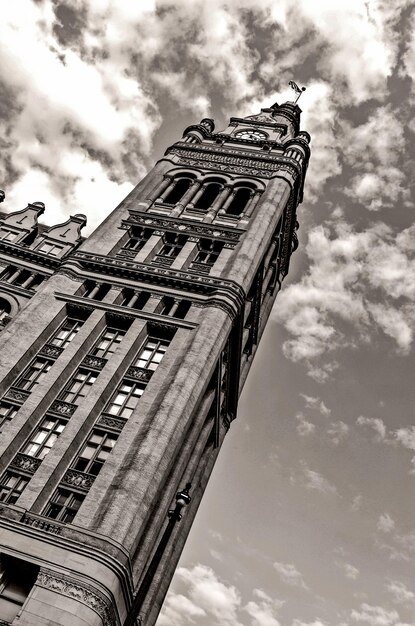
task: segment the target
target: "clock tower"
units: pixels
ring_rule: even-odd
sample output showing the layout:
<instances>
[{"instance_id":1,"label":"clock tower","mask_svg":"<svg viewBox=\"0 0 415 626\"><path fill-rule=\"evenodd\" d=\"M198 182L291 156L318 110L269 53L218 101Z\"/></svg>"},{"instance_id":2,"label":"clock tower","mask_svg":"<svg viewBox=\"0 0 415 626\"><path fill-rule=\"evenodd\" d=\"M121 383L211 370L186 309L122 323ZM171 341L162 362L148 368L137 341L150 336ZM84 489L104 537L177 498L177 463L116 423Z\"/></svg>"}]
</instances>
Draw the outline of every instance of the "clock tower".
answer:
<instances>
[{"instance_id":1,"label":"clock tower","mask_svg":"<svg viewBox=\"0 0 415 626\"><path fill-rule=\"evenodd\" d=\"M189 126L138 185L86 240L79 233L87 218L75 214L65 224L46 228L36 223L45 206L38 202L0 216L0 341L3 358L0 369L0 623L16 626L153 626L225 436L237 417L238 399L272 307L297 246L297 207L301 201L309 154L309 135L300 129L300 108L293 102L262 109L259 114L243 118L233 117L225 129L217 132L211 119Z\"/></svg>"}]
</instances>

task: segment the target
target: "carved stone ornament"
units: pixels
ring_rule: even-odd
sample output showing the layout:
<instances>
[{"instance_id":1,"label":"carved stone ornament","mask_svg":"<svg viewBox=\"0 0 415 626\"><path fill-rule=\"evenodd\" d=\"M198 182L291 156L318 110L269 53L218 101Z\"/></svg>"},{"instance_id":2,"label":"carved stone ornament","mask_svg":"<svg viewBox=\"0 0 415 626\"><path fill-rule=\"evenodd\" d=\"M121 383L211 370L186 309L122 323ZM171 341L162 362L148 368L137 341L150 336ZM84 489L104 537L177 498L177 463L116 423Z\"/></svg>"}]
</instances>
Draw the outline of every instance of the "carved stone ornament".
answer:
<instances>
[{"instance_id":1,"label":"carved stone ornament","mask_svg":"<svg viewBox=\"0 0 415 626\"><path fill-rule=\"evenodd\" d=\"M42 461L42 459L32 457L28 455L21 453L17 453L16 455L10 464L10 467L19 469L29 473L34 474L40 465Z\"/></svg>"},{"instance_id":2,"label":"carved stone ornament","mask_svg":"<svg viewBox=\"0 0 415 626\"><path fill-rule=\"evenodd\" d=\"M5 400L9 400L18 401L19 403L23 403L29 397L30 393L29 391L11 387L6 393L4 397Z\"/></svg>"},{"instance_id":3,"label":"carved stone ornament","mask_svg":"<svg viewBox=\"0 0 415 626\"><path fill-rule=\"evenodd\" d=\"M58 358L63 351L63 348L50 344L46 344L40 349L39 353L40 355L54 358Z\"/></svg>"},{"instance_id":4,"label":"carved stone ornament","mask_svg":"<svg viewBox=\"0 0 415 626\"><path fill-rule=\"evenodd\" d=\"M77 408L77 405L60 400L55 400L50 407L50 410L61 415L70 417L74 413Z\"/></svg>"},{"instance_id":5,"label":"carved stone ornament","mask_svg":"<svg viewBox=\"0 0 415 626\"><path fill-rule=\"evenodd\" d=\"M107 363L107 359L99 357L92 355L87 355L83 360L81 364L87 367L90 367L95 369L102 370L106 363Z\"/></svg>"},{"instance_id":6,"label":"carved stone ornament","mask_svg":"<svg viewBox=\"0 0 415 626\"><path fill-rule=\"evenodd\" d=\"M133 379L145 382L149 382L153 373L151 370L147 370L139 367L134 366L130 366L126 372L126 376Z\"/></svg>"},{"instance_id":7,"label":"carved stone ornament","mask_svg":"<svg viewBox=\"0 0 415 626\"><path fill-rule=\"evenodd\" d=\"M21 522L27 525L40 530L58 535L61 534L62 528L61 526L57 524L52 522L47 518L43 518L42 516L32 515L25 512L21 520Z\"/></svg>"},{"instance_id":8,"label":"carved stone ornament","mask_svg":"<svg viewBox=\"0 0 415 626\"><path fill-rule=\"evenodd\" d=\"M91 487L96 477L76 470L70 469L65 472L65 473L62 479L62 484L69 485L85 491L88 491Z\"/></svg>"},{"instance_id":9,"label":"carved stone ornament","mask_svg":"<svg viewBox=\"0 0 415 626\"><path fill-rule=\"evenodd\" d=\"M118 431L122 430L126 422L127 421L121 418L112 417L105 415L101 415L97 423L97 426L100 426L113 429Z\"/></svg>"},{"instance_id":10,"label":"carved stone ornament","mask_svg":"<svg viewBox=\"0 0 415 626\"><path fill-rule=\"evenodd\" d=\"M119 626L120 623L116 615L109 599L104 596L100 591L85 583L81 583L65 575L49 571L42 568L39 573L35 584L40 587L47 589L78 601L84 604L97 613L100 617L104 626Z\"/></svg>"},{"instance_id":11,"label":"carved stone ornament","mask_svg":"<svg viewBox=\"0 0 415 626\"><path fill-rule=\"evenodd\" d=\"M152 216L147 213L143 213L130 209L130 217L124 223L132 222L135 224L141 224L147 226L152 226L156 228L162 228L166 231L185 233L191 236L200 236L204 238L212 238L238 242L244 231L231 228L227 229L220 226L213 226L210 224L197 224L180 220L180 224L174 219L163 218Z\"/></svg>"}]
</instances>

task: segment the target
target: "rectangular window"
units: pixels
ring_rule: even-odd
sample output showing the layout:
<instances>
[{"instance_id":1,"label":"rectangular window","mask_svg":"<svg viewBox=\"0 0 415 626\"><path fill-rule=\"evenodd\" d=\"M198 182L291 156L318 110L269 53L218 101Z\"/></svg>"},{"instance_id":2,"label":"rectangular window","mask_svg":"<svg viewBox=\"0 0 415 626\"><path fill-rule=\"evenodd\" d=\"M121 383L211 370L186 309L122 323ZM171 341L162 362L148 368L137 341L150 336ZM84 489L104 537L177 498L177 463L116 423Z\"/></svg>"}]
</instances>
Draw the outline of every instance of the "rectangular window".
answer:
<instances>
[{"instance_id":1,"label":"rectangular window","mask_svg":"<svg viewBox=\"0 0 415 626\"><path fill-rule=\"evenodd\" d=\"M223 247L224 243L220 241L216 241L205 239L201 239L198 245L199 250L194 260L195 263L200 263L208 265L213 266L219 255Z\"/></svg>"},{"instance_id":2,"label":"rectangular window","mask_svg":"<svg viewBox=\"0 0 415 626\"><path fill-rule=\"evenodd\" d=\"M42 459L46 456L66 426L66 421L58 418L47 417L33 433L30 439L22 451L25 454Z\"/></svg>"},{"instance_id":3,"label":"rectangular window","mask_svg":"<svg viewBox=\"0 0 415 626\"><path fill-rule=\"evenodd\" d=\"M71 467L76 470L97 476L103 465L116 443L118 435L114 434L110 434L99 430L94 430L90 435L79 454L75 459Z\"/></svg>"},{"instance_id":4,"label":"rectangular window","mask_svg":"<svg viewBox=\"0 0 415 626\"><path fill-rule=\"evenodd\" d=\"M1 554L0 557L0 618L3 623L11 623L20 611L34 584L40 569L34 565L7 555Z\"/></svg>"},{"instance_id":5,"label":"rectangular window","mask_svg":"<svg viewBox=\"0 0 415 626\"><path fill-rule=\"evenodd\" d=\"M159 339L152 337L147 338L142 346L136 359L133 363L133 365L144 369L148 369L152 371L156 370L164 355L170 342L164 339Z\"/></svg>"},{"instance_id":6,"label":"rectangular window","mask_svg":"<svg viewBox=\"0 0 415 626\"><path fill-rule=\"evenodd\" d=\"M186 237L172 233L166 233L163 238L163 245L159 252L157 256L165 258L176 258L182 249L186 241Z\"/></svg>"},{"instance_id":7,"label":"rectangular window","mask_svg":"<svg viewBox=\"0 0 415 626\"><path fill-rule=\"evenodd\" d=\"M145 228L134 228L132 232L130 232L130 238L124 246L121 252L124 250L130 250L136 253L143 248L146 243L152 234L152 230Z\"/></svg>"},{"instance_id":8,"label":"rectangular window","mask_svg":"<svg viewBox=\"0 0 415 626\"><path fill-rule=\"evenodd\" d=\"M16 380L15 386L21 389L32 391L36 385L40 382L49 370L52 365L53 361L38 357L36 357L33 361L24 371L20 377Z\"/></svg>"},{"instance_id":9,"label":"rectangular window","mask_svg":"<svg viewBox=\"0 0 415 626\"><path fill-rule=\"evenodd\" d=\"M125 334L126 331L113 328L107 328L101 337L91 351L90 354L100 357L107 358L114 353L117 347L120 343Z\"/></svg>"},{"instance_id":10,"label":"rectangular window","mask_svg":"<svg viewBox=\"0 0 415 626\"><path fill-rule=\"evenodd\" d=\"M36 249L39 251L49 254L53 256L58 256L63 249L63 246L58 245L50 242L44 242Z\"/></svg>"},{"instance_id":11,"label":"rectangular window","mask_svg":"<svg viewBox=\"0 0 415 626\"><path fill-rule=\"evenodd\" d=\"M0 501L5 503L12 504L16 502L28 483L29 482L29 478L21 476L12 472L7 471L0 479Z\"/></svg>"},{"instance_id":12,"label":"rectangular window","mask_svg":"<svg viewBox=\"0 0 415 626\"><path fill-rule=\"evenodd\" d=\"M114 394L112 398L105 408L105 412L118 417L128 419L132 413L145 389L145 384L132 382L127 380L123 380Z\"/></svg>"},{"instance_id":13,"label":"rectangular window","mask_svg":"<svg viewBox=\"0 0 415 626\"><path fill-rule=\"evenodd\" d=\"M50 344L63 348L65 348L73 339L83 324L83 321L81 320L71 318L67 318L66 320L60 328L49 341Z\"/></svg>"},{"instance_id":14,"label":"rectangular window","mask_svg":"<svg viewBox=\"0 0 415 626\"><path fill-rule=\"evenodd\" d=\"M63 522L70 523L72 522L84 499L85 499L85 495L70 491L68 489L58 488L51 500L46 507L44 514L47 517L55 519Z\"/></svg>"},{"instance_id":15,"label":"rectangular window","mask_svg":"<svg viewBox=\"0 0 415 626\"><path fill-rule=\"evenodd\" d=\"M14 241L18 238L19 234L19 233L8 230L2 228L1 230L0 228L0 239L4 241Z\"/></svg>"},{"instance_id":16,"label":"rectangular window","mask_svg":"<svg viewBox=\"0 0 415 626\"><path fill-rule=\"evenodd\" d=\"M79 368L64 387L63 391L59 394L58 399L63 400L63 401L76 404L79 400L85 397L93 383L96 381L98 374L89 370L83 368Z\"/></svg>"},{"instance_id":17,"label":"rectangular window","mask_svg":"<svg viewBox=\"0 0 415 626\"><path fill-rule=\"evenodd\" d=\"M11 420L16 414L19 408L15 406L2 401L1 403L0 401L0 425L4 423L8 420Z\"/></svg>"}]
</instances>

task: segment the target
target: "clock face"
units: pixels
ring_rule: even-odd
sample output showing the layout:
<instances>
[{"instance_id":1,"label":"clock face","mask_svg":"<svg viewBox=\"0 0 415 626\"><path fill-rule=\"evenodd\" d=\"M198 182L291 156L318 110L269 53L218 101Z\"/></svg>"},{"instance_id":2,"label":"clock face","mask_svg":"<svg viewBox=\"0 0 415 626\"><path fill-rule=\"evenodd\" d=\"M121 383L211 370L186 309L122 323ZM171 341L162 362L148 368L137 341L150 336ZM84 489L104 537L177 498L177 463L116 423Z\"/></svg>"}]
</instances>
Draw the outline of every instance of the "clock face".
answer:
<instances>
[{"instance_id":1,"label":"clock face","mask_svg":"<svg viewBox=\"0 0 415 626\"><path fill-rule=\"evenodd\" d=\"M243 131L236 132L235 137L242 139L245 139L253 141L261 141L266 139L267 137L266 133L262 132L263 131L251 130L243 130Z\"/></svg>"}]
</instances>

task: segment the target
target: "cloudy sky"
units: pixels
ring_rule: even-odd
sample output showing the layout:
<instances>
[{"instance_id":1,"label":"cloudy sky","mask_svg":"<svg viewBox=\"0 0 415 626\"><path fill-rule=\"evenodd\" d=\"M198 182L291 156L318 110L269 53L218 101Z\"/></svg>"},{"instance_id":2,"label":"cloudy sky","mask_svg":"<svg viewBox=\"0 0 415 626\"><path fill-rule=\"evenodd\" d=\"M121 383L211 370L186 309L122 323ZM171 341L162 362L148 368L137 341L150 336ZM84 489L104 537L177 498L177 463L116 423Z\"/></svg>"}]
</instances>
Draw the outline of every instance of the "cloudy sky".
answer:
<instances>
[{"instance_id":1,"label":"cloudy sky","mask_svg":"<svg viewBox=\"0 0 415 626\"><path fill-rule=\"evenodd\" d=\"M286 86L290 78L308 87L301 99L302 125L312 136L312 158L300 212L300 243L243 394L238 420L232 425L157 626L415 626L415 526L414 522L415 442L414 418L415 240L413 185L415 124L412 118L415 98L415 6L408 0L71 0L16 0L4 4L0 23L1 181L6 193L5 210L16 210L37 199L46 202L45 220L52 224L75 212L87 213L90 230L106 216L188 124L212 116L220 130L229 116L254 114L262 107L292 98Z\"/></svg>"}]
</instances>

